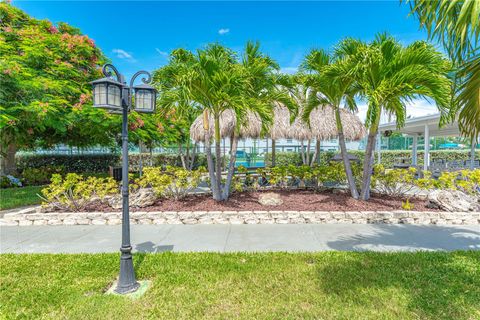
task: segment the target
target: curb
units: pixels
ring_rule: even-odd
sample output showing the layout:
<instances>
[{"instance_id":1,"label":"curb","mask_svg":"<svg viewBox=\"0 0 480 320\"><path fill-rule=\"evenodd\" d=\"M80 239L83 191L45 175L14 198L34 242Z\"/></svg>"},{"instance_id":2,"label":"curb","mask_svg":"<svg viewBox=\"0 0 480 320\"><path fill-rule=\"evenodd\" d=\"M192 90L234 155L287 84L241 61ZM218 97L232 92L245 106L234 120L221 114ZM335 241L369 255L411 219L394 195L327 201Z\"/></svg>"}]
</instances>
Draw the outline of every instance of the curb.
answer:
<instances>
[{"instance_id":1,"label":"curb","mask_svg":"<svg viewBox=\"0 0 480 320\"><path fill-rule=\"evenodd\" d=\"M166 211L144 212L139 211L130 213L130 224L184 224L188 225L193 224L336 224L340 223L347 224L405 224L428 225L480 225L480 212L442 212L420 211L407 211L397 210L395 211ZM63 225L121 225L121 212L68 212L38 213L36 207L5 214L0 221L0 226Z\"/></svg>"}]
</instances>

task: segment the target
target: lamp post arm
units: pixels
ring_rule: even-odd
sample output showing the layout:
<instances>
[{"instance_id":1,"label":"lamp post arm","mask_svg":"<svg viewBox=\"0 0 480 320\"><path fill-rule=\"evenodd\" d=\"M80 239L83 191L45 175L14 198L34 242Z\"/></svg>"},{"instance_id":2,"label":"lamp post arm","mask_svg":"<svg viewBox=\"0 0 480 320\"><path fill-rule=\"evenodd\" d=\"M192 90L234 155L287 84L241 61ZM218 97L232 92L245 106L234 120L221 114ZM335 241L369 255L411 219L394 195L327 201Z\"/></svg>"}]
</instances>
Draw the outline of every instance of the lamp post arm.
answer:
<instances>
[{"instance_id":1,"label":"lamp post arm","mask_svg":"<svg viewBox=\"0 0 480 320\"><path fill-rule=\"evenodd\" d=\"M111 77L112 75L112 70L117 80L117 81L123 84L125 81L124 77L116 68L116 67L111 64L104 64L102 68L102 73L107 77Z\"/></svg>"},{"instance_id":2,"label":"lamp post arm","mask_svg":"<svg viewBox=\"0 0 480 320\"><path fill-rule=\"evenodd\" d=\"M151 83L152 79L151 75L149 72L142 70L137 72L132 76L132 77L130 81L130 89L132 89L135 81L139 76L143 74L143 75L147 76L141 79L143 83L147 84Z\"/></svg>"}]
</instances>

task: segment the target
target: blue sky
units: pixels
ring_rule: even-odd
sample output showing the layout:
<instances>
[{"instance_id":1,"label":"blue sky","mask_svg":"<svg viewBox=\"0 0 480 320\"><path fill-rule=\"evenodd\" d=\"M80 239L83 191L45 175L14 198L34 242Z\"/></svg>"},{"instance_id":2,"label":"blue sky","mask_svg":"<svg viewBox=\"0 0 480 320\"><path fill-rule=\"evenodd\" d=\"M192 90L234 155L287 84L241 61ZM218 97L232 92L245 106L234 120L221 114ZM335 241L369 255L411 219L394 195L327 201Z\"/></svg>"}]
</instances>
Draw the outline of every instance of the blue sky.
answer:
<instances>
[{"instance_id":1,"label":"blue sky","mask_svg":"<svg viewBox=\"0 0 480 320\"><path fill-rule=\"evenodd\" d=\"M378 32L388 32L406 44L418 39L426 39L426 33L419 29L418 21L409 15L409 8L397 0L389 1L330 1L308 2L200 2L162 2L96 1L66 2L15 1L11 3L37 18L50 20L55 23L61 21L74 25L90 36L119 69L128 76L141 69L154 70L167 62L167 55L172 49L183 47L192 50L199 48L210 42L219 42L239 52L247 40L259 40L264 51L277 61L285 72L293 72L310 48L331 48L339 40L348 36L369 40ZM432 109L426 103L417 108Z\"/></svg>"}]
</instances>

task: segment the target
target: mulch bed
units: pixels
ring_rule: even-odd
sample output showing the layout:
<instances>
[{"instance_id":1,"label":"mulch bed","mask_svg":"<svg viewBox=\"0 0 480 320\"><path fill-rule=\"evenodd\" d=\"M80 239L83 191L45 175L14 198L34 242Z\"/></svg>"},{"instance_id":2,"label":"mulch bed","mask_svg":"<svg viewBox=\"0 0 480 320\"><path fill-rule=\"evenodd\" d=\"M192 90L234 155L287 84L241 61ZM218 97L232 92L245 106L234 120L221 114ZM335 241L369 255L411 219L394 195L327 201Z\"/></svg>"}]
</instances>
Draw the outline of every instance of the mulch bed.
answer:
<instances>
[{"instance_id":1,"label":"mulch bed","mask_svg":"<svg viewBox=\"0 0 480 320\"><path fill-rule=\"evenodd\" d=\"M264 206L258 203L258 196L264 191L235 193L231 195L228 201L220 202L214 201L211 195L191 195L181 201L177 201L166 199L160 200L152 206L144 208L131 208L132 211L240 211L263 210L277 210L286 211L290 210L307 211L369 211L402 210L402 203L405 199L389 197L390 196L373 195L369 201L365 201L355 200L346 194L329 191L317 192L306 190L278 190L273 192L279 193L284 204L276 206ZM416 198L411 198L410 203L414 205L414 211L437 211L437 210L426 207L427 201ZM117 211L105 205L89 208L89 211Z\"/></svg>"}]
</instances>

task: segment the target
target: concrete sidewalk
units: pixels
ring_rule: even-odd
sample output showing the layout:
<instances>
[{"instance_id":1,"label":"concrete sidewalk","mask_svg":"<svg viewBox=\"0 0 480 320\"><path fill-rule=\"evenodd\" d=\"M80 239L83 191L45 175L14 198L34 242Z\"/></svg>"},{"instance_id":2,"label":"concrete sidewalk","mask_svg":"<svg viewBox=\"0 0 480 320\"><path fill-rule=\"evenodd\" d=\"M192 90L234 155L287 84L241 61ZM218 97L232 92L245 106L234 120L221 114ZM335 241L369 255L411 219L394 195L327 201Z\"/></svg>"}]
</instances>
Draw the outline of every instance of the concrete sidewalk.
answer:
<instances>
[{"instance_id":1,"label":"concrete sidewalk","mask_svg":"<svg viewBox=\"0 0 480 320\"><path fill-rule=\"evenodd\" d=\"M259 251L314 251L337 250L360 251L364 250L381 251L454 250L480 250L480 226L451 226L387 225L323 224L295 225L132 225L132 245L135 251L146 252L155 252L172 251L176 252L205 251L225 252L244 251L252 252ZM121 239L121 226L88 226L52 226L4 227L0 228L0 253L77 253L118 252Z\"/></svg>"}]
</instances>

